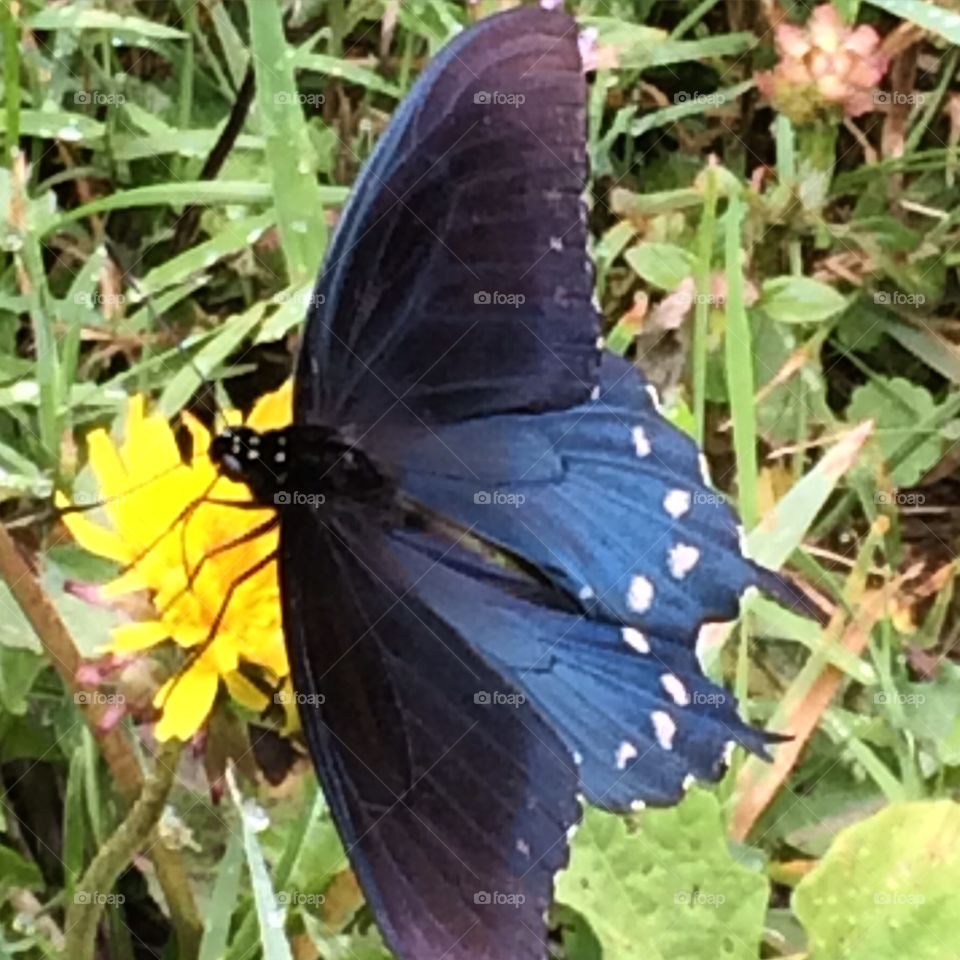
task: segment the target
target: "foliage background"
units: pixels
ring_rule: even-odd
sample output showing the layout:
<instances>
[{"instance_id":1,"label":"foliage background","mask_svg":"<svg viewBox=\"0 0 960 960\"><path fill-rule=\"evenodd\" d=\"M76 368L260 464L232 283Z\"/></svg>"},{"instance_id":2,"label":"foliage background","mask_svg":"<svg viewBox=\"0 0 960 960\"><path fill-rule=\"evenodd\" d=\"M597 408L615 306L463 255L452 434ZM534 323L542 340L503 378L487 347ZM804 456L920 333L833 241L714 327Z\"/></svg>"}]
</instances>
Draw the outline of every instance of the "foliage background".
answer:
<instances>
[{"instance_id":1,"label":"foliage background","mask_svg":"<svg viewBox=\"0 0 960 960\"><path fill-rule=\"evenodd\" d=\"M758 558L788 566L817 591L830 623L823 629L756 600L738 629L710 647L709 670L734 686L750 718L796 734L771 767L738 758L716 791L695 789L678 808L619 819L589 812L557 890L556 950L569 960L720 957L953 958L960 956L960 813L952 800L960 782L960 621L955 603L960 360L957 314L960 6L923 0L837 0L844 18L872 24L885 39L892 62L867 114L795 124L757 92L757 73L775 65L774 30L782 17L801 22L810 10L767 0L582 0L573 11L597 30L602 56L590 98L594 255L610 348L630 353L665 390L672 416L706 443L717 484L737 499ZM450 0L200 0L2 1L4 158L0 167L0 487L3 515L81 655L92 656L119 613L78 599L76 582L101 582L111 569L73 546L62 527L37 511L57 487L92 497L84 437L93 426L113 426L131 392L148 392L168 417L188 408L207 423L227 395L241 406L285 379L313 276L352 178L423 63L459 25L495 7L485 0L466 9ZM188 751L146 855L128 864L104 906L101 957L376 959L384 956L306 763L252 717L228 705L215 716L202 751ZM123 678L127 720L70 690L7 590L0 599L0 958L53 956L64 947L64 915L84 868L117 828L151 746L149 725L130 726L153 680L148 670ZM235 757L240 787L224 776L225 757Z\"/></svg>"}]
</instances>

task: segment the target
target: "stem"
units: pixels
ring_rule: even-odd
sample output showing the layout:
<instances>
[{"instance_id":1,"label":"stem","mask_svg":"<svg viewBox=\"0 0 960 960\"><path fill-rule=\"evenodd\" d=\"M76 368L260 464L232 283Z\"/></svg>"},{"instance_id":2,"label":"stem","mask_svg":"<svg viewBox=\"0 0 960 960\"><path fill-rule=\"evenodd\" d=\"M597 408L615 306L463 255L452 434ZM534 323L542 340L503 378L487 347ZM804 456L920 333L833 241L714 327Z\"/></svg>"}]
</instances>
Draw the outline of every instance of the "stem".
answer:
<instances>
[{"instance_id":1,"label":"stem","mask_svg":"<svg viewBox=\"0 0 960 960\"><path fill-rule=\"evenodd\" d=\"M78 692L75 679L82 660L68 629L5 528L0 524L0 573L40 640L49 660L71 694ZM150 853L177 934L180 960L190 960L197 956L203 927L182 861L176 852L158 844ZM138 759L128 738L119 726L106 729L101 725L107 706L96 703L79 703L78 707L85 719L107 764L119 792L128 803L140 793L143 777Z\"/></svg>"},{"instance_id":2,"label":"stem","mask_svg":"<svg viewBox=\"0 0 960 960\"><path fill-rule=\"evenodd\" d=\"M163 745L157 755L152 773L145 780L140 794L124 820L94 858L75 888L73 902L68 905L65 924L66 941L65 954L71 960L93 960L98 926L106 903L106 896L114 887L119 876L146 843L155 841L154 830L161 816L174 781L178 760L184 744L172 739Z\"/></svg>"}]
</instances>

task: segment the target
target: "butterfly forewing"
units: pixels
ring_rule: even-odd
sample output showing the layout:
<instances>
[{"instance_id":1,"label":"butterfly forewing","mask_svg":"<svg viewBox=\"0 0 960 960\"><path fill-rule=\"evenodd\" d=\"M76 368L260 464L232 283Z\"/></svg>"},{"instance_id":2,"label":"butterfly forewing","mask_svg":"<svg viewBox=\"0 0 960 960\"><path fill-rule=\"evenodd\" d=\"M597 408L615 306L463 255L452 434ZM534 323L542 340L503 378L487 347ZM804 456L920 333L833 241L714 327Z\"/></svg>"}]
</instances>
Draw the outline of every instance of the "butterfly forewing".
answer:
<instances>
[{"instance_id":1,"label":"butterfly forewing","mask_svg":"<svg viewBox=\"0 0 960 960\"><path fill-rule=\"evenodd\" d=\"M597 318L591 303L592 274L586 252L584 190L586 185L585 94L575 22L564 13L525 8L487 19L447 46L434 60L402 106L357 183L328 256L308 320L297 383L297 415L304 420L369 426L382 421L451 421L499 411L563 407L587 397L595 381Z\"/></svg>"}]
</instances>

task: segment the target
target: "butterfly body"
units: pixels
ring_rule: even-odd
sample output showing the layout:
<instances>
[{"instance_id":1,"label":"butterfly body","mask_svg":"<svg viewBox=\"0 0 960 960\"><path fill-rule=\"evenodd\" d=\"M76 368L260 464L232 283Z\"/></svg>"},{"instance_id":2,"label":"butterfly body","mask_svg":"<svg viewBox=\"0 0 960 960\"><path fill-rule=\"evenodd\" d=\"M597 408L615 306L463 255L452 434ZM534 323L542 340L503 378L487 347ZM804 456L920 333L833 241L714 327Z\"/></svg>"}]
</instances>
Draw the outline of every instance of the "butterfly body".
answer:
<instances>
[{"instance_id":1,"label":"butterfly body","mask_svg":"<svg viewBox=\"0 0 960 960\"><path fill-rule=\"evenodd\" d=\"M226 474L249 485L257 502L277 507L284 631L305 739L347 852L386 941L402 960L543 960L554 875L568 860L568 832L580 817L579 796L612 811L679 801L691 778L717 781L732 743L762 755L771 738L740 720L733 697L704 677L694 649L703 623L736 616L743 592L776 579L743 556L735 514L707 485L694 443L663 418L640 371L600 349L582 194L586 187L586 93L575 22L564 13L526 7L491 16L455 38L422 74L363 170L339 224L310 308L295 380L293 427L269 434L233 433L214 444L213 456Z\"/></svg>"}]
</instances>

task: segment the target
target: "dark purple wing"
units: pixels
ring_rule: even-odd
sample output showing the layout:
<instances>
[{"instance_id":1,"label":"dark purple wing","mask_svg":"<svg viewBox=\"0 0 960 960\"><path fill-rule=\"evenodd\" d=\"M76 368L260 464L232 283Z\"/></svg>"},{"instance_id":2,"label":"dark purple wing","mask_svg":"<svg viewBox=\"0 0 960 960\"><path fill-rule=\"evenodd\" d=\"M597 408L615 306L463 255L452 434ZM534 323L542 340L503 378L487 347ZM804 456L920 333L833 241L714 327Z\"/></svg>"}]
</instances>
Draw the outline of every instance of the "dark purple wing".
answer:
<instances>
[{"instance_id":1,"label":"dark purple wing","mask_svg":"<svg viewBox=\"0 0 960 960\"><path fill-rule=\"evenodd\" d=\"M393 566L378 526L354 514L332 519L308 508L287 508L282 516L280 553L285 632L303 729L335 820L356 873L388 943L402 960L536 960L545 957L545 913L551 897L553 874L567 862L567 829L578 817L575 768L561 740L517 693L500 679L463 638L411 591L406 575ZM516 700L508 706L490 706L497 695Z\"/></svg>"},{"instance_id":2,"label":"dark purple wing","mask_svg":"<svg viewBox=\"0 0 960 960\"><path fill-rule=\"evenodd\" d=\"M596 380L598 317L592 305L592 279L583 199L587 176L585 94L575 21L563 12L527 7L492 16L462 34L439 53L406 98L358 179L329 252L309 315L297 378L296 413L298 421L365 427L384 419L451 421L503 411L560 408L586 399Z\"/></svg>"}]
</instances>

